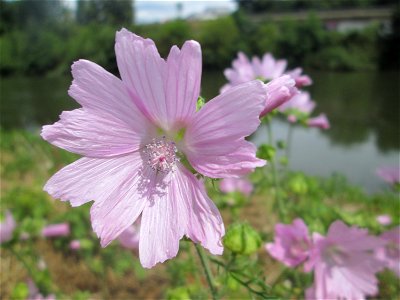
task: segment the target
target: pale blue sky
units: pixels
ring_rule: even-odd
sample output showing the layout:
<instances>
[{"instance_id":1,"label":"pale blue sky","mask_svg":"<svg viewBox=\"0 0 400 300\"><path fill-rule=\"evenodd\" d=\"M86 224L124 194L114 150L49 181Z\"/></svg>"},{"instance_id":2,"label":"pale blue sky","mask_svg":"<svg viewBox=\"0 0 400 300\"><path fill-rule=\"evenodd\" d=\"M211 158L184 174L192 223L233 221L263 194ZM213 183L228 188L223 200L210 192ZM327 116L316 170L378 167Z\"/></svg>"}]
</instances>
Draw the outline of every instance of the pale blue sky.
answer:
<instances>
[{"instance_id":1,"label":"pale blue sky","mask_svg":"<svg viewBox=\"0 0 400 300\"><path fill-rule=\"evenodd\" d=\"M162 22L167 20L176 18L178 16L177 3L182 3L182 17L186 18L191 15L201 13L208 9L223 9L229 12L233 12L237 6L233 0L135 0L135 18L137 23L141 23ZM73 9L76 7L76 0L64 0L67 6Z\"/></svg>"}]
</instances>

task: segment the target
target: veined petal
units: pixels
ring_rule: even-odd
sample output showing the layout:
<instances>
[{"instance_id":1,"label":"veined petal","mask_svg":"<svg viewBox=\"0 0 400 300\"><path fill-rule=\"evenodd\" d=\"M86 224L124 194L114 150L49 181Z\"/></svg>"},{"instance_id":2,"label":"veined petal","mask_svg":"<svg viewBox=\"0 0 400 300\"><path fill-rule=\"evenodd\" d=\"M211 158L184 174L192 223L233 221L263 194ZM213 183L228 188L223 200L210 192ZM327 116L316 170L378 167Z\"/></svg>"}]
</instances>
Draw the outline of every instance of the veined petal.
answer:
<instances>
[{"instance_id":1,"label":"veined petal","mask_svg":"<svg viewBox=\"0 0 400 300\"><path fill-rule=\"evenodd\" d=\"M231 173L230 169L221 170L232 165L233 160L236 171L253 163L253 158L255 158L255 148L250 147L244 141L244 137L253 133L260 124L259 115L262 110L266 96L266 92L265 85L259 81L252 81L233 87L210 101L198 112L194 116L192 121L188 126L185 134L184 141L183 150L194 167L201 173L204 166L208 165L217 170L219 165L220 172ZM240 155L238 150L243 147L253 154L245 153L240 158L244 159L241 163L236 159L236 155ZM203 174L212 177L218 177L218 174Z\"/></svg>"},{"instance_id":2,"label":"veined petal","mask_svg":"<svg viewBox=\"0 0 400 300\"><path fill-rule=\"evenodd\" d=\"M217 178L240 177L253 171L257 167L261 167L265 165L267 161L256 158L256 147L251 143L245 140L238 140L231 143L231 145L235 148L231 153L225 154L227 149L224 149L224 143L221 143L219 151L213 154L206 151L200 155L194 154L189 158L191 164L197 171L206 176L213 178ZM203 158L207 155L207 159Z\"/></svg>"},{"instance_id":3,"label":"veined petal","mask_svg":"<svg viewBox=\"0 0 400 300\"><path fill-rule=\"evenodd\" d=\"M94 63L86 60L79 60L72 65L72 74L74 78L69 90L69 95L77 101L88 113L92 113L107 119L111 117L115 121L125 124L135 132L138 133L144 132L150 125L149 123L133 102L121 80Z\"/></svg>"},{"instance_id":4,"label":"veined petal","mask_svg":"<svg viewBox=\"0 0 400 300\"><path fill-rule=\"evenodd\" d=\"M155 194L143 211L141 225L139 248L140 259L143 266L147 268L153 267L156 263L164 261L177 255L179 247L179 241L185 234L196 243L200 243L214 254L221 254L223 250L221 239L224 234L224 226L218 210L208 197L201 182L196 179L193 174L186 170L183 166L179 166L176 171L172 174L169 182L165 188L163 194Z\"/></svg>"},{"instance_id":5,"label":"veined petal","mask_svg":"<svg viewBox=\"0 0 400 300\"><path fill-rule=\"evenodd\" d=\"M165 128L168 125L167 110L165 97L166 93L164 84L164 80L166 76L166 62L161 58L153 41L149 39L143 39L124 29L116 33L116 40L115 49L118 66L122 80L129 91L136 104L147 117L158 126Z\"/></svg>"},{"instance_id":6,"label":"veined petal","mask_svg":"<svg viewBox=\"0 0 400 300\"><path fill-rule=\"evenodd\" d=\"M43 127L41 135L47 141L60 148L89 157L107 157L124 154L135 151L139 148L142 141L146 136L146 132L151 129L138 133L132 130L127 124L116 119L112 116L105 117L100 115L87 112L85 109L75 109L77 110L63 112L60 117L60 120L52 125L47 125Z\"/></svg>"},{"instance_id":7,"label":"veined petal","mask_svg":"<svg viewBox=\"0 0 400 300\"><path fill-rule=\"evenodd\" d=\"M58 198L64 201L69 201L72 206L79 206L90 201L102 202L112 194L114 190L118 189L126 179L133 175L135 170L140 166L139 154L136 153L128 155L110 158L82 158L63 168L50 178L43 189L50 194L53 198Z\"/></svg>"},{"instance_id":8,"label":"veined petal","mask_svg":"<svg viewBox=\"0 0 400 300\"><path fill-rule=\"evenodd\" d=\"M176 46L172 47L167 60L167 75L165 85L167 88L166 101L166 105L169 123L169 127L173 127L177 123L184 123L196 112L196 104L200 91L202 65L201 48L198 42L194 41L186 41L180 51Z\"/></svg>"}]
</instances>

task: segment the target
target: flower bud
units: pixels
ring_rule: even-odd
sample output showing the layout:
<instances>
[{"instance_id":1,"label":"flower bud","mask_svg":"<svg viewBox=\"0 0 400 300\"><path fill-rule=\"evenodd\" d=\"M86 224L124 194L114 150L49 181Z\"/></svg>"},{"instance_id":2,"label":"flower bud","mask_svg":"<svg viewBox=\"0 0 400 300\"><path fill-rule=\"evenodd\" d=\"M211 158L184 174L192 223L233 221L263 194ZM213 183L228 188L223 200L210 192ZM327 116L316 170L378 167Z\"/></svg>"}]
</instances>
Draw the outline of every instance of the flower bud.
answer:
<instances>
[{"instance_id":1,"label":"flower bud","mask_svg":"<svg viewBox=\"0 0 400 300\"><path fill-rule=\"evenodd\" d=\"M224 246L233 252L238 254L249 255L257 251L261 245L262 241L257 231L252 228L249 224L235 224L230 227L227 232L224 239Z\"/></svg>"}]
</instances>

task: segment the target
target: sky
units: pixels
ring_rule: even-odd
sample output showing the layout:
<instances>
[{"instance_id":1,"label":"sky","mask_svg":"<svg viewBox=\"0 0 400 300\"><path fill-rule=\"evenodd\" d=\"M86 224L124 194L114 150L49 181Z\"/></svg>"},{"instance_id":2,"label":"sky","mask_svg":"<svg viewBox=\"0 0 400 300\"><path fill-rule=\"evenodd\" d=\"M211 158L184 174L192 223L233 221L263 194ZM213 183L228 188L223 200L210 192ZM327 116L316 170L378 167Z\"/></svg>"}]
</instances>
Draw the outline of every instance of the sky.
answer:
<instances>
[{"instance_id":1,"label":"sky","mask_svg":"<svg viewBox=\"0 0 400 300\"><path fill-rule=\"evenodd\" d=\"M178 17L177 3L181 3L182 7L181 17L185 18L192 15L201 13L208 9L223 9L228 12L232 12L236 9L237 5L233 0L134 0L135 8L135 21L140 24L146 23L161 22ZM76 9L76 0L63 0L66 5L72 9Z\"/></svg>"},{"instance_id":2,"label":"sky","mask_svg":"<svg viewBox=\"0 0 400 300\"><path fill-rule=\"evenodd\" d=\"M143 23L160 22L178 17L177 3L181 3L182 7L182 17L186 18L191 15L201 13L208 9L225 9L229 12L236 10L236 3L232 0L167 0L161 1L159 0L155 1L135 0L136 18L136 23Z\"/></svg>"}]
</instances>

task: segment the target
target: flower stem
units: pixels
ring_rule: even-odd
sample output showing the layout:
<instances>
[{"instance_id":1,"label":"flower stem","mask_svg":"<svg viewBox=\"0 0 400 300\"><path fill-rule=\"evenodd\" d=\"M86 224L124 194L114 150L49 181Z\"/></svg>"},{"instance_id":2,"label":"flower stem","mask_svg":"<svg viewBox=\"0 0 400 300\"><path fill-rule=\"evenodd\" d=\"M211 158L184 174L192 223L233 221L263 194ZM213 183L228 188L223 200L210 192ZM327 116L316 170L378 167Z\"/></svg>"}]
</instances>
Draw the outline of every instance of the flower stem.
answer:
<instances>
[{"instance_id":1,"label":"flower stem","mask_svg":"<svg viewBox=\"0 0 400 300\"><path fill-rule=\"evenodd\" d=\"M275 193L275 200L277 204L280 219L282 220L285 215L286 212L280 195L280 187L279 183L278 174L275 162L275 158L271 158L270 162L272 173L273 180L276 192ZM270 145L274 145L274 140L271 125L271 123L268 123L267 126L268 133L268 137Z\"/></svg>"},{"instance_id":2,"label":"flower stem","mask_svg":"<svg viewBox=\"0 0 400 300\"><path fill-rule=\"evenodd\" d=\"M201 246L195 243L194 244L194 245L196 249L202 265L212 296L212 298L213 300L217 300L218 299L216 290L213 283L213 277L211 271L209 267L207 258L202 249Z\"/></svg>"}]
</instances>

